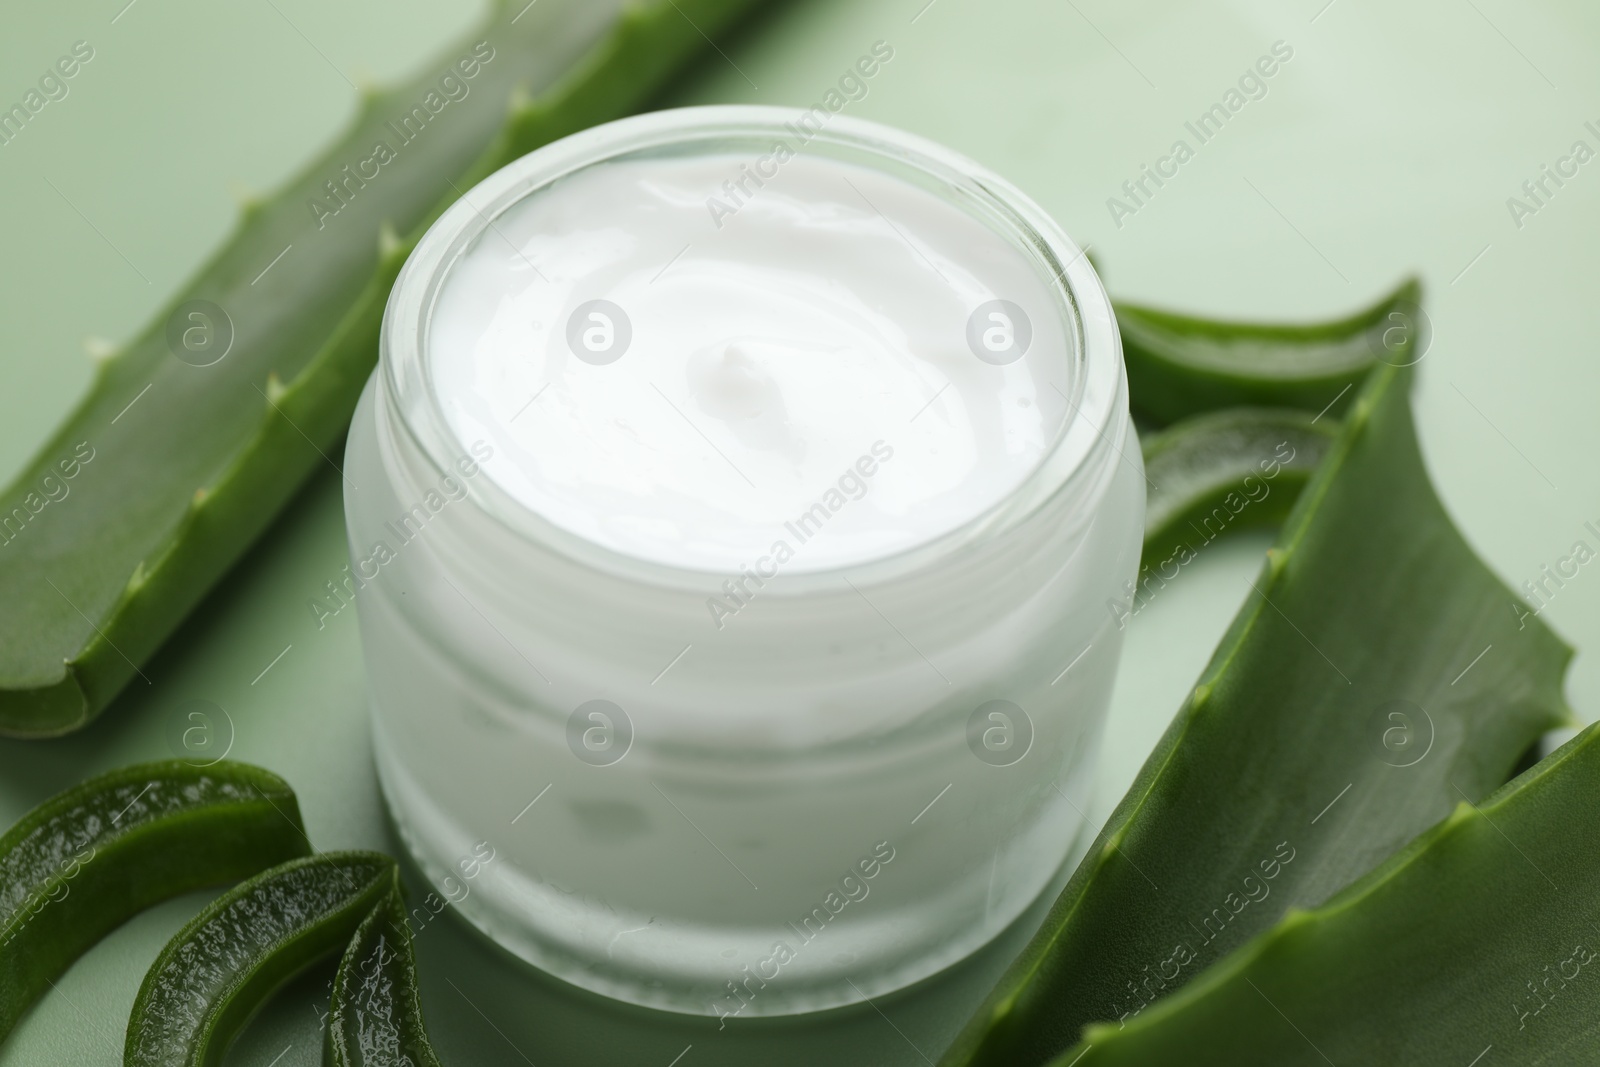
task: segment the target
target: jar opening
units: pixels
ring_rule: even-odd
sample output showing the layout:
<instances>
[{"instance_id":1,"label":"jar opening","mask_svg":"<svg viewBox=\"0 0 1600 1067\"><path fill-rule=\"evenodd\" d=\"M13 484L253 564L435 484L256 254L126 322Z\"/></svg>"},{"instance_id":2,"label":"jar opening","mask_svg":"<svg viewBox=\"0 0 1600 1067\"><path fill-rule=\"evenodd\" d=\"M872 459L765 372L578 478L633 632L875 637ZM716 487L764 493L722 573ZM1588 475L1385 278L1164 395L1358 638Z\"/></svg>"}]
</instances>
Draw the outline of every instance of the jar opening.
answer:
<instances>
[{"instance_id":1,"label":"jar opening","mask_svg":"<svg viewBox=\"0 0 1600 1067\"><path fill-rule=\"evenodd\" d=\"M540 149L481 182L432 227L400 274L385 321L385 368L401 422L441 469L472 442L489 442L494 456L469 490L481 506L526 537L593 566L661 577L779 568L796 575L854 572L930 558L1024 517L1068 481L1096 444L1085 428L1107 424L1121 361L1108 303L1081 251L1024 195L970 161L900 131L837 117L820 130L785 108L714 107L655 113L609 124Z\"/></svg>"}]
</instances>

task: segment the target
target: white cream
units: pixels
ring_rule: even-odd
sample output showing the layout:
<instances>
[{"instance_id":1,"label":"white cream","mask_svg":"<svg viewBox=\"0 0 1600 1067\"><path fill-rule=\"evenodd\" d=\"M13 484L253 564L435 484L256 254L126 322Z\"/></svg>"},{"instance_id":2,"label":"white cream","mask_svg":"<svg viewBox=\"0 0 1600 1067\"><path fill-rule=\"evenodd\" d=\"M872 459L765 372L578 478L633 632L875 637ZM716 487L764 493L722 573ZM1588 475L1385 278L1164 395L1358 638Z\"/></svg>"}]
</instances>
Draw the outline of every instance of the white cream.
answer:
<instances>
[{"instance_id":1,"label":"white cream","mask_svg":"<svg viewBox=\"0 0 1600 1067\"><path fill-rule=\"evenodd\" d=\"M801 154L760 187L724 188L747 161L732 154L604 162L542 190L503 212L451 269L436 301L426 346L433 385L460 442L491 441L498 455L487 472L523 505L582 538L643 559L692 569L733 572L761 564L793 572L825 570L890 555L932 539L994 506L1034 469L1060 432L1072 367L1054 296L1020 252L958 207L902 179L852 163ZM969 317L987 302L1004 299L1032 311L1026 356L1001 366L978 359L967 343ZM1002 348L1017 324L984 318L991 345ZM793 549L793 560L772 558L779 541Z\"/></svg>"},{"instance_id":2,"label":"white cream","mask_svg":"<svg viewBox=\"0 0 1600 1067\"><path fill-rule=\"evenodd\" d=\"M386 311L381 359L348 436L346 508L381 782L403 839L442 899L508 951L587 989L667 1009L721 1016L794 1014L873 998L929 976L993 939L1048 889L1087 831L1080 813L1121 642L1114 604L1138 566L1143 488L1111 306L1086 260L1036 204L978 165L910 135L834 116L802 144L792 111L709 107L636 116L553 143L485 179L432 226L403 268Z\"/></svg>"}]
</instances>

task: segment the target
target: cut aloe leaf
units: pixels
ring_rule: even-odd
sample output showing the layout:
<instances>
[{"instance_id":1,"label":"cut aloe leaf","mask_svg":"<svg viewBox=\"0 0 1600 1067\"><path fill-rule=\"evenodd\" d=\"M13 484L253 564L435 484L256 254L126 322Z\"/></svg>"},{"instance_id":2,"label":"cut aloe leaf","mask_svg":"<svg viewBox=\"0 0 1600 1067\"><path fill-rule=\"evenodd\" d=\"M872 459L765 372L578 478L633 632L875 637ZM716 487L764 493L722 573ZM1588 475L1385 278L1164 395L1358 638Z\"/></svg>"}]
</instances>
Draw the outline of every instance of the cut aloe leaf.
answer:
<instances>
[{"instance_id":1,"label":"cut aloe leaf","mask_svg":"<svg viewBox=\"0 0 1600 1067\"><path fill-rule=\"evenodd\" d=\"M217 898L172 938L147 973L132 1008L125 1042L124 1067L210 1067L223 1061L228 1045L273 991L312 964L343 951L366 916L385 895L398 891L398 869L391 858L374 852L338 852L295 860L264 872Z\"/></svg>"},{"instance_id":2,"label":"cut aloe leaf","mask_svg":"<svg viewBox=\"0 0 1600 1067\"><path fill-rule=\"evenodd\" d=\"M1149 438L1142 446L1148 486L1143 557L1143 570L1169 581L1213 540L1235 530L1281 523L1337 436L1338 421L1288 409L1245 408L1220 411L1186 419Z\"/></svg>"},{"instance_id":3,"label":"cut aloe leaf","mask_svg":"<svg viewBox=\"0 0 1600 1067\"><path fill-rule=\"evenodd\" d=\"M104 708L313 471L328 466L376 357L379 322L390 285L410 246L393 233L416 235L475 180L555 137L634 109L687 62L754 0L664 0L631 8L572 74L533 98L580 53L571 25L555 32L523 3L498 4L486 25L414 83L370 98L348 135L271 200L251 205L233 237L143 334L102 363L88 395L0 499L0 698L0 734L48 737L78 728Z\"/></svg>"},{"instance_id":4,"label":"cut aloe leaf","mask_svg":"<svg viewBox=\"0 0 1600 1067\"><path fill-rule=\"evenodd\" d=\"M1476 802L1496 788L1541 733L1571 720L1560 690L1570 651L1473 555L1435 496L1422 465L1406 390L1409 372L1381 365L1370 374L1327 457L1307 485L1237 617L1190 695L1036 935L947 1055L944 1064L1035 1066L1073 1045L1089 1022L1129 1023L1231 950L1273 925L1287 908L1320 905L1467 799Z\"/></svg>"},{"instance_id":5,"label":"cut aloe leaf","mask_svg":"<svg viewBox=\"0 0 1600 1067\"><path fill-rule=\"evenodd\" d=\"M0 838L0 1040L4 1039L30 1004L82 953L139 910L182 893L243 878L309 850L294 793L282 779L257 767L227 761L203 768L171 761L129 767L94 778L39 805Z\"/></svg>"},{"instance_id":6,"label":"cut aloe leaf","mask_svg":"<svg viewBox=\"0 0 1600 1067\"><path fill-rule=\"evenodd\" d=\"M1057 1059L1057 1066L1255 1064L1318 1067L1328 1064L1594 1064L1600 1037L1600 935L1592 916L1600 879L1600 732L1593 726L1482 804L1460 803L1451 816L1376 870L1314 911L1296 911L1175 995L1119 1029L1115 1024L1089 1027L1084 1045Z\"/></svg>"},{"instance_id":7,"label":"cut aloe leaf","mask_svg":"<svg viewBox=\"0 0 1600 1067\"><path fill-rule=\"evenodd\" d=\"M428 1041L421 1010L416 970L406 913L398 888L384 897L360 925L342 957L333 987L324 1057L325 1067L439 1067L439 1061Z\"/></svg>"},{"instance_id":8,"label":"cut aloe leaf","mask_svg":"<svg viewBox=\"0 0 1600 1067\"><path fill-rule=\"evenodd\" d=\"M1425 353L1430 333L1421 305L1420 284L1413 278L1368 308L1342 319L1314 324L1278 324L1222 321L1188 316L1120 302L1115 307L1128 373L1131 405L1136 415L1160 426L1207 411L1240 406L1291 407L1338 416L1353 396L1361 379L1378 361L1398 366L1412 364Z\"/></svg>"}]
</instances>

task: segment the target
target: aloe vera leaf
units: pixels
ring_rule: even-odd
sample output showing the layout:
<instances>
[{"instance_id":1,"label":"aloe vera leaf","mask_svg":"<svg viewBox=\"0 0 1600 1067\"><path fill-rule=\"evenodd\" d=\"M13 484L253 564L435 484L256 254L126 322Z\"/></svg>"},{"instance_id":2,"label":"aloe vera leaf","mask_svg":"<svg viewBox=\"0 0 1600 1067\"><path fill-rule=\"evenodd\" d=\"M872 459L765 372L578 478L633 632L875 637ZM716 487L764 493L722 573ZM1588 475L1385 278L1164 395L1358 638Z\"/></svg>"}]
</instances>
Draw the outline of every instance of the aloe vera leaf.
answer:
<instances>
[{"instance_id":1,"label":"aloe vera leaf","mask_svg":"<svg viewBox=\"0 0 1600 1067\"><path fill-rule=\"evenodd\" d=\"M328 464L374 362L381 314L393 278L415 238L471 183L548 140L631 110L708 45L706 39L754 4L752 0L663 0L627 10L575 70L534 98L527 91L570 63L579 33L549 33L534 14L514 22L524 3L498 4L484 29L446 56L451 64L473 55L473 43L486 40L494 58L479 64L466 96L449 103L367 181L343 186L348 198L335 216L319 215L310 203L336 204L322 183L346 180L345 167L373 157L376 141L398 142L390 127L438 87L445 64L409 85L370 98L348 135L272 199L248 207L236 233L143 334L101 365L87 396L1 497L0 501L0 686L0 734L54 736L81 727L103 709L313 471ZM221 307L232 324L232 346L216 364L199 368L175 358L167 339L169 323L190 324L185 305L195 299ZM194 344L222 344L221 319L192 322Z\"/></svg>"},{"instance_id":2,"label":"aloe vera leaf","mask_svg":"<svg viewBox=\"0 0 1600 1067\"><path fill-rule=\"evenodd\" d=\"M1600 731L1590 728L1478 806L1462 801L1451 815L1373 872L1313 911L1296 911L1128 1026L1092 1025L1083 1045L1055 1061L1090 1067L1118 1064L1363 1064L1591 1064L1599 1061L1600 1021L1600 932L1593 915L1600 876Z\"/></svg>"},{"instance_id":3,"label":"aloe vera leaf","mask_svg":"<svg viewBox=\"0 0 1600 1067\"><path fill-rule=\"evenodd\" d=\"M397 889L386 895L363 921L343 954L333 986L324 1055L324 1067L441 1067L429 1043L422 1015L411 936L401 895Z\"/></svg>"},{"instance_id":4,"label":"aloe vera leaf","mask_svg":"<svg viewBox=\"0 0 1600 1067\"><path fill-rule=\"evenodd\" d=\"M124 1067L211 1067L222 1063L229 1044L273 991L314 963L343 951L363 920L386 894L398 891L398 871L393 859L376 852L332 852L294 860L263 872L217 898L169 941L144 978L130 1015L124 1050Z\"/></svg>"},{"instance_id":5,"label":"aloe vera leaf","mask_svg":"<svg viewBox=\"0 0 1600 1067\"><path fill-rule=\"evenodd\" d=\"M1142 446L1148 484L1143 555L1144 570L1170 578L1215 538L1237 529L1279 524L1287 517L1299 493L1336 438L1338 422L1292 409L1236 408L1190 417L1149 438Z\"/></svg>"},{"instance_id":6,"label":"aloe vera leaf","mask_svg":"<svg viewBox=\"0 0 1600 1067\"><path fill-rule=\"evenodd\" d=\"M1422 465L1407 394L1408 371L1383 365L1373 369L1326 458L1302 493L1250 594L1201 677L1036 935L944 1058L945 1065L1037 1065L1072 1045L1088 1022L1125 1022L1276 921L1286 908L1317 905L1374 867L1465 799L1478 801L1505 780L1518 758L1544 730L1572 721L1560 689L1571 649L1538 622L1471 552L1436 497Z\"/></svg>"},{"instance_id":7,"label":"aloe vera leaf","mask_svg":"<svg viewBox=\"0 0 1600 1067\"><path fill-rule=\"evenodd\" d=\"M0 1040L4 1039L28 1007L83 952L132 915L160 901L202 887L235 881L309 851L294 793L281 778L257 767L225 761L201 769L176 760L128 767L93 778L42 803L0 837Z\"/></svg>"},{"instance_id":8,"label":"aloe vera leaf","mask_svg":"<svg viewBox=\"0 0 1600 1067\"><path fill-rule=\"evenodd\" d=\"M1399 366L1420 359L1428 336L1419 283L1411 278L1369 307L1341 319L1311 324L1234 322L1194 317L1122 302L1115 305L1129 381L1131 407L1136 415L1158 426L1216 409L1240 406L1289 407L1340 415L1368 370L1380 360Z\"/></svg>"}]
</instances>

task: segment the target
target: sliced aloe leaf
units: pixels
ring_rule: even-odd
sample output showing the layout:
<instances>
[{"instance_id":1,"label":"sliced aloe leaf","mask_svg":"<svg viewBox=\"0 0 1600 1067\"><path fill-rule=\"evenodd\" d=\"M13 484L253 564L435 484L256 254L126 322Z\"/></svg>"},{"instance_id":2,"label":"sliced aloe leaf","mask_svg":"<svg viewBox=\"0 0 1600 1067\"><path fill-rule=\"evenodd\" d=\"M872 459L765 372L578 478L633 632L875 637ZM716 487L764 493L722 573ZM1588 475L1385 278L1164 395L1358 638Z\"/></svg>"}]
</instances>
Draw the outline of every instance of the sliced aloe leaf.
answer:
<instances>
[{"instance_id":1,"label":"sliced aloe leaf","mask_svg":"<svg viewBox=\"0 0 1600 1067\"><path fill-rule=\"evenodd\" d=\"M1169 580L1210 542L1233 530L1281 523L1288 515L1299 493L1338 435L1338 421L1290 409L1239 408L1188 418L1151 437L1142 445L1148 486L1143 557L1144 571Z\"/></svg>"},{"instance_id":2,"label":"sliced aloe leaf","mask_svg":"<svg viewBox=\"0 0 1600 1067\"><path fill-rule=\"evenodd\" d=\"M1315 906L1371 869L1465 799L1476 801L1497 787L1541 732L1571 720L1560 690L1570 648L1516 607L1519 602L1471 552L1436 498L1422 465L1402 369L1380 365L1371 373L1327 457L1303 492L1237 617L1193 690L1034 938L945 1057L946 1065L1038 1065L1075 1043L1088 1022L1127 1023L1295 907Z\"/></svg>"},{"instance_id":3,"label":"sliced aloe leaf","mask_svg":"<svg viewBox=\"0 0 1600 1067\"><path fill-rule=\"evenodd\" d=\"M1173 996L1126 1025L1095 1025L1085 1032L1085 1045L1059 1058L1058 1066L1269 1063L1280 1066L1339 1064L1592 1064L1600 1035L1600 936L1593 916L1600 880L1600 732L1593 726L1482 804L1460 803L1451 815L1375 871L1313 911L1296 911Z\"/></svg>"},{"instance_id":4,"label":"sliced aloe leaf","mask_svg":"<svg viewBox=\"0 0 1600 1067\"><path fill-rule=\"evenodd\" d=\"M375 360L380 317L389 287L410 246L393 233L416 235L476 179L555 137L631 110L684 64L753 0L664 0L627 11L573 73L535 97L578 53L584 35L565 25L553 29L523 3L499 3L483 29L447 54L437 68L405 87L370 98L348 135L271 200L251 205L233 237L138 338L101 364L89 393L0 499L0 695L0 734L48 737L78 728L102 710L313 471L328 464Z\"/></svg>"},{"instance_id":5,"label":"sliced aloe leaf","mask_svg":"<svg viewBox=\"0 0 1600 1067\"><path fill-rule=\"evenodd\" d=\"M309 850L294 793L282 779L257 767L225 761L203 768L170 761L129 767L96 777L39 805L0 838L0 1041L7 1035L30 1004L84 951L135 913L158 902L198 888L235 881Z\"/></svg>"},{"instance_id":6,"label":"sliced aloe leaf","mask_svg":"<svg viewBox=\"0 0 1600 1067\"><path fill-rule=\"evenodd\" d=\"M365 917L386 894L398 891L398 871L393 859L375 852L333 852L295 860L261 873L217 898L172 938L146 974L129 1017L123 1067L210 1067L221 1062L230 1042L274 990L312 964L343 951Z\"/></svg>"},{"instance_id":7,"label":"sliced aloe leaf","mask_svg":"<svg viewBox=\"0 0 1600 1067\"><path fill-rule=\"evenodd\" d=\"M428 1041L421 1010L415 963L405 909L398 888L384 897L361 924L344 952L333 986L324 1057L325 1067L439 1067L439 1061Z\"/></svg>"},{"instance_id":8,"label":"sliced aloe leaf","mask_svg":"<svg viewBox=\"0 0 1600 1067\"><path fill-rule=\"evenodd\" d=\"M1210 410L1241 406L1290 407L1338 415L1348 403L1362 377L1378 361L1402 366L1420 359L1430 337L1426 317L1420 307L1420 283L1410 279L1371 306L1345 318L1314 324L1281 324L1220 321L1118 302L1115 307L1129 378L1130 402L1135 414L1159 426Z\"/></svg>"}]
</instances>

